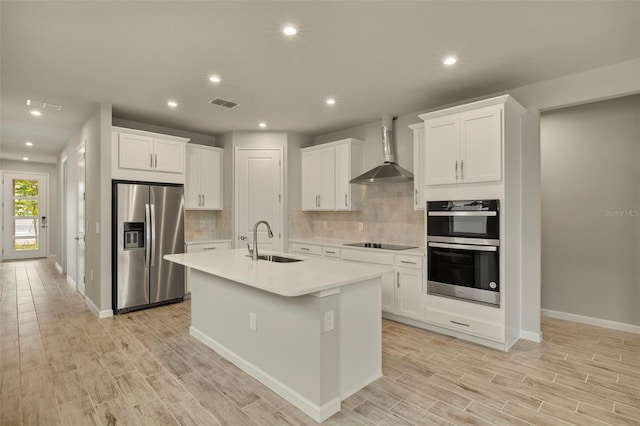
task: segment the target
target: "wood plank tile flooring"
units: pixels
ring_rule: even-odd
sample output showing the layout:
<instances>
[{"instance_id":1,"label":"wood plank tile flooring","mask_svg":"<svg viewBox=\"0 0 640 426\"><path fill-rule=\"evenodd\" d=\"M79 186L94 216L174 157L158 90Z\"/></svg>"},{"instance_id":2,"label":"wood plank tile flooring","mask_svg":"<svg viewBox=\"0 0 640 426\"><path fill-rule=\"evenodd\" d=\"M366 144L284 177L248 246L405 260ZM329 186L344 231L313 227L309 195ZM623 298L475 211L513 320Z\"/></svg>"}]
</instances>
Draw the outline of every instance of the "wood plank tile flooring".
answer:
<instances>
[{"instance_id":1,"label":"wood plank tile flooring","mask_svg":"<svg viewBox=\"0 0 640 426\"><path fill-rule=\"evenodd\" d=\"M304 425L316 423L290 404L188 335L191 303L187 302L101 320L88 311L83 298L70 288L50 260L0 263L0 424L5 425ZM507 354L438 334L384 320L383 325L383 377L343 402L343 410L326 421L326 425L506 425L567 425L640 425L640 335L543 317L543 343L521 341Z\"/></svg>"}]
</instances>

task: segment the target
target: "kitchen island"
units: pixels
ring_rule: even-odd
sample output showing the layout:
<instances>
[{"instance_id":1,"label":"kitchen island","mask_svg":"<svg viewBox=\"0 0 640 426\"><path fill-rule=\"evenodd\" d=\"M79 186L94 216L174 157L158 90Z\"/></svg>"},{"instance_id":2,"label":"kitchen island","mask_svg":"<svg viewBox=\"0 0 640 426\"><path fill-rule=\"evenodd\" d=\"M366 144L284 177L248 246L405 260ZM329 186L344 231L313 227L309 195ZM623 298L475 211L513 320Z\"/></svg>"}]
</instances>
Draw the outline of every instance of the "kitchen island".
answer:
<instances>
[{"instance_id":1,"label":"kitchen island","mask_svg":"<svg viewBox=\"0 0 640 426\"><path fill-rule=\"evenodd\" d=\"M168 255L165 259L191 268L192 320L190 334L254 377L317 421L322 421L340 410L341 401L381 376L381 276L393 269L385 267L318 259L273 252L268 253L302 260L290 263L278 263L265 260L252 260L245 249Z\"/></svg>"}]
</instances>

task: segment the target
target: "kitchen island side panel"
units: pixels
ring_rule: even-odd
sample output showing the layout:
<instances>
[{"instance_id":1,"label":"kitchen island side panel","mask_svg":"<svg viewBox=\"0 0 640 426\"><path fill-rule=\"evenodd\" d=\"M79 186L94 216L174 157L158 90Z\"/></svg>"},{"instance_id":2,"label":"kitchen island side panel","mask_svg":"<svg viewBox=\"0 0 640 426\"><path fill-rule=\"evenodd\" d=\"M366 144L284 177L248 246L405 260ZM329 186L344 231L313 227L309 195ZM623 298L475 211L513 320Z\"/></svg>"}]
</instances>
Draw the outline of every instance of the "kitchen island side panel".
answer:
<instances>
[{"instance_id":1,"label":"kitchen island side panel","mask_svg":"<svg viewBox=\"0 0 640 426\"><path fill-rule=\"evenodd\" d=\"M311 295L284 297L193 269L192 274L192 319L191 334L218 352L318 421L325 419L340 409L340 401L381 376L381 325L379 299L380 279L376 278L348 285L321 297ZM256 313L256 331L250 328L250 313ZM333 329L327 325L327 313L333 313Z\"/></svg>"}]
</instances>

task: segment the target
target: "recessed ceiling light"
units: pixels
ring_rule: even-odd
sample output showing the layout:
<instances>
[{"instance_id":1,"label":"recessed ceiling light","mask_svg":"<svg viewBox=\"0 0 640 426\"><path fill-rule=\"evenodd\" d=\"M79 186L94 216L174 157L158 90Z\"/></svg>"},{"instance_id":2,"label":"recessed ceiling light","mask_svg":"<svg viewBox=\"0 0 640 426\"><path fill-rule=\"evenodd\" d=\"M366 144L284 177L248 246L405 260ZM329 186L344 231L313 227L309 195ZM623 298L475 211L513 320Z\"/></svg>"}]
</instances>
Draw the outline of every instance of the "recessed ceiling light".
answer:
<instances>
[{"instance_id":1,"label":"recessed ceiling light","mask_svg":"<svg viewBox=\"0 0 640 426\"><path fill-rule=\"evenodd\" d=\"M25 145L30 147L34 145L31 141L27 141L26 143L25 141Z\"/></svg>"},{"instance_id":2,"label":"recessed ceiling light","mask_svg":"<svg viewBox=\"0 0 640 426\"><path fill-rule=\"evenodd\" d=\"M221 81L221 77L218 75L211 75L209 78L210 81L214 83L220 83Z\"/></svg>"},{"instance_id":3,"label":"recessed ceiling light","mask_svg":"<svg viewBox=\"0 0 640 426\"><path fill-rule=\"evenodd\" d=\"M267 124L264 122L260 122L259 125L260 128L266 128Z\"/></svg>"},{"instance_id":4,"label":"recessed ceiling light","mask_svg":"<svg viewBox=\"0 0 640 426\"><path fill-rule=\"evenodd\" d=\"M446 56L442 61L443 64L449 66L454 65L457 61L457 57L455 56Z\"/></svg>"},{"instance_id":5,"label":"recessed ceiling light","mask_svg":"<svg viewBox=\"0 0 640 426\"><path fill-rule=\"evenodd\" d=\"M178 103L175 101L169 101L168 100L167 105L170 107L174 108L178 106Z\"/></svg>"},{"instance_id":6,"label":"recessed ceiling light","mask_svg":"<svg viewBox=\"0 0 640 426\"><path fill-rule=\"evenodd\" d=\"M41 116L42 114L43 113L38 110L31 110L30 113L34 116Z\"/></svg>"},{"instance_id":7,"label":"recessed ceiling light","mask_svg":"<svg viewBox=\"0 0 640 426\"><path fill-rule=\"evenodd\" d=\"M327 98L325 101L326 104L330 105L334 105L336 102L337 101L333 98Z\"/></svg>"},{"instance_id":8,"label":"recessed ceiling light","mask_svg":"<svg viewBox=\"0 0 640 426\"><path fill-rule=\"evenodd\" d=\"M298 28L295 24L287 23L288 24L284 24L281 28L281 31L287 36L295 36L298 32Z\"/></svg>"},{"instance_id":9,"label":"recessed ceiling light","mask_svg":"<svg viewBox=\"0 0 640 426\"><path fill-rule=\"evenodd\" d=\"M22 157L22 160L25 161L29 161L29 158L27 157Z\"/></svg>"}]
</instances>

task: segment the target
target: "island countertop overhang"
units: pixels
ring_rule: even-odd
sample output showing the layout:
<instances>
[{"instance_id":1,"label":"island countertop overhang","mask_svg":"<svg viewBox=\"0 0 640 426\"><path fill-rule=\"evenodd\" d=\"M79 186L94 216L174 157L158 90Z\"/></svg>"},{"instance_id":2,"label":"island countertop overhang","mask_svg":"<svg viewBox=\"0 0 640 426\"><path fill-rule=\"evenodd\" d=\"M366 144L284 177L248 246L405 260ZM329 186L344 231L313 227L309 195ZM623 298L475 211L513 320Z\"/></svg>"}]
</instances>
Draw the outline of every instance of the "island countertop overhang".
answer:
<instances>
[{"instance_id":1,"label":"island countertop overhang","mask_svg":"<svg viewBox=\"0 0 640 426\"><path fill-rule=\"evenodd\" d=\"M394 271L393 267L320 259L269 251L265 251L264 254L272 254L300 259L304 261L289 263L278 263L261 260L255 261L248 257L246 249L235 249L213 252L206 252L164 255L165 259L184 266L272 293L287 297L293 297L302 296L339 288L343 286L378 277Z\"/></svg>"}]
</instances>

